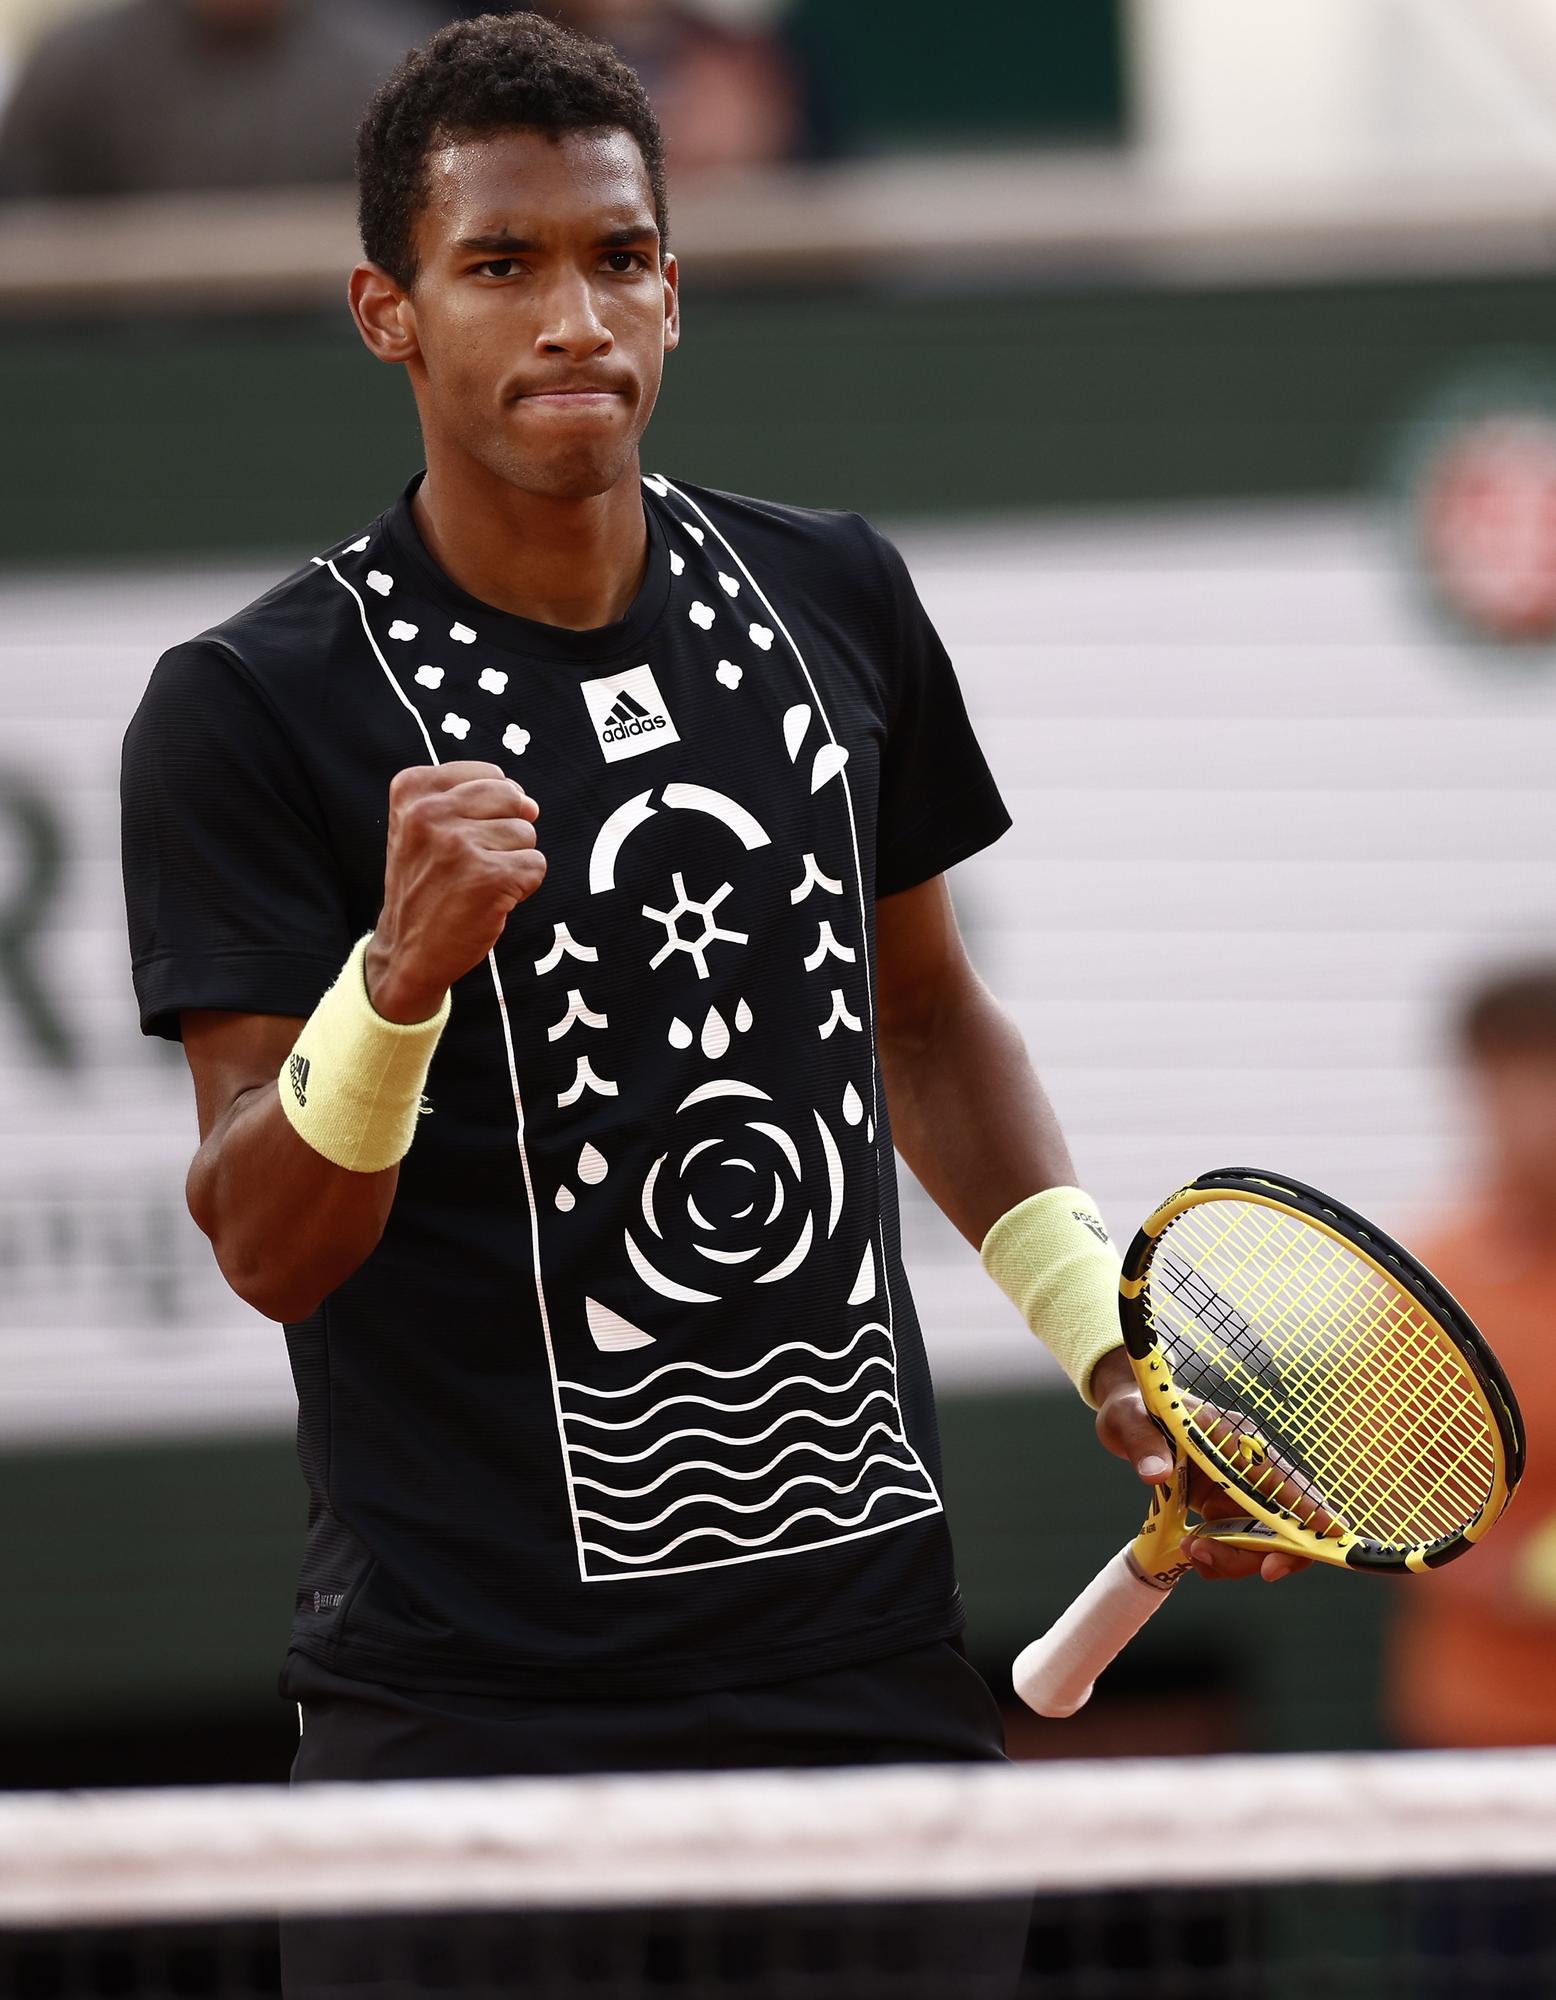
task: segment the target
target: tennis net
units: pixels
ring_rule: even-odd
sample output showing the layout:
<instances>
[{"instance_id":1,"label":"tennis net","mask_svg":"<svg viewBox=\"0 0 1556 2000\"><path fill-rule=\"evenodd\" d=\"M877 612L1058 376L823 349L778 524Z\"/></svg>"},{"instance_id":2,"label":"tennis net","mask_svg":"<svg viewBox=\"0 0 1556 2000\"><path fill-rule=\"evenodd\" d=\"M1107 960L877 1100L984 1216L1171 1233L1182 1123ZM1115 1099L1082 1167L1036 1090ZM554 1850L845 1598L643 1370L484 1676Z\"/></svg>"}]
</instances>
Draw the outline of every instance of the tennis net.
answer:
<instances>
[{"instance_id":1,"label":"tennis net","mask_svg":"<svg viewBox=\"0 0 1556 2000\"><path fill-rule=\"evenodd\" d=\"M1556 1992L1556 1750L1520 1752L1185 1759L844 1771L0 1796L0 1993L22 2000L260 2000L400 2000L421 1995L632 2000L1210 2000L1545 2000Z\"/></svg>"}]
</instances>

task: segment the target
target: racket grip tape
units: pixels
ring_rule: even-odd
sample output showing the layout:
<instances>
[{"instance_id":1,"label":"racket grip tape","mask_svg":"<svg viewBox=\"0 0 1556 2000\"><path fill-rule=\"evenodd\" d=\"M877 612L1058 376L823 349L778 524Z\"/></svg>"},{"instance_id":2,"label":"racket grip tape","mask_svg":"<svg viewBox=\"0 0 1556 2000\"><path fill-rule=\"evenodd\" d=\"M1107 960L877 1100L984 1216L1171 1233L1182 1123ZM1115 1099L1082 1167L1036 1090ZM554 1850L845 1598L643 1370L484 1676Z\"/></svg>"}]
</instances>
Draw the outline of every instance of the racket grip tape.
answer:
<instances>
[{"instance_id":1,"label":"racket grip tape","mask_svg":"<svg viewBox=\"0 0 1556 2000\"><path fill-rule=\"evenodd\" d=\"M1015 1692L1026 1705L1040 1715L1055 1719L1071 1716L1088 1701L1096 1678L1166 1601L1170 1591L1143 1581L1131 1564L1127 1548L1113 1557L1044 1635L1024 1648L1011 1669Z\"/></svg>"}]
</instances>

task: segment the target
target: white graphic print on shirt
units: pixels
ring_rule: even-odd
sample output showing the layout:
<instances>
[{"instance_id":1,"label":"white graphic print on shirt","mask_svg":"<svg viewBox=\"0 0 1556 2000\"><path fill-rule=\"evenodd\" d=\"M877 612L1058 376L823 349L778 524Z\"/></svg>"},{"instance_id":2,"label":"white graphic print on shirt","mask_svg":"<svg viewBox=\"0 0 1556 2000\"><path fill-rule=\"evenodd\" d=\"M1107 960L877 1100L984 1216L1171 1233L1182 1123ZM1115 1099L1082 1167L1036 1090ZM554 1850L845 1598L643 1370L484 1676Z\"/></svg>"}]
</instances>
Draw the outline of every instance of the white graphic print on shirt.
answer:
<instances>
[{"instance_id":1,"label":"white graphic print on shirt","mask_svg":"<svg viewBox=\"0 0 1556 2000\"><path fill-rule=\"evenodd\" d=\"M730 755L692 765L653 668L643 663L576 683L576 727L604 765L634 759L589 832L572 868L551 869L523 973L528 1006L492 961L508 1046L502 1060L519 1112L517 1132L579 1576L586 1581L658 1576L777 1557L889 1530L940 1510L938 1494L903 1427L879 1196L872 987L865 887L845 749L790 629L710 518L668 482L648 481L683 516L684 546L670 549L671 619L702 649L722 731L744 731L761 764ZM415 716L428 756L491 756L496 741L531 765L547 744L529 713L466 743L480 695L506 696L508 675L494 666L419 665L404 620L389 622L397 592L378 551L365 597L341 557L323 565L358 601L363 629L394 695ZM480 632L456 623L449 639L478 647Z\"/></svg>"}]
</instances>

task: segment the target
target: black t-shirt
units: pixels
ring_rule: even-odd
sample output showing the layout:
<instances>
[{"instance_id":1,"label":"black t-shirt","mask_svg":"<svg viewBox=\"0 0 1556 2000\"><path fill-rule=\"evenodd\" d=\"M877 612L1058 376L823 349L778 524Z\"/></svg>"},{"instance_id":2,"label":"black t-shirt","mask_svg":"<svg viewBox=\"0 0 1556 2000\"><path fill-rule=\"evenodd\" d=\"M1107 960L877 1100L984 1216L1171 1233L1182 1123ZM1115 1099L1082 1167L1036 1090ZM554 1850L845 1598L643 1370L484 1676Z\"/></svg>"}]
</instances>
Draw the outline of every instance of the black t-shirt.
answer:
<instances>
[{"instance_id":1,"label":"black t-shirt","mask_svg":"<svg viewBox=\"0 0 1556 2000\"><path fill-rule=\"evenodd\" d=\"M135 981L146 1032L176 1037L182 1009L308 1015L381 905L388 782L415 762L477 758L501 765L539 801L545 883L511 915L492 958L459 982L382 1243L309 1321L288 1328L311 1510L292 1644L336 1671L398 1684L480 1692L694 1691L825 1669L944 1637L960 1624L927 1367L900 1256L892 1144L874 1044L874 899L928 880L1009 826L947 660L896 552L859 517L781 507L648 477L646 577L621 622L579 633L500 613L459 591L421 545L406 495L373 525L159 663L125 741L124 862Z\"/></svg>"}]
</instances>

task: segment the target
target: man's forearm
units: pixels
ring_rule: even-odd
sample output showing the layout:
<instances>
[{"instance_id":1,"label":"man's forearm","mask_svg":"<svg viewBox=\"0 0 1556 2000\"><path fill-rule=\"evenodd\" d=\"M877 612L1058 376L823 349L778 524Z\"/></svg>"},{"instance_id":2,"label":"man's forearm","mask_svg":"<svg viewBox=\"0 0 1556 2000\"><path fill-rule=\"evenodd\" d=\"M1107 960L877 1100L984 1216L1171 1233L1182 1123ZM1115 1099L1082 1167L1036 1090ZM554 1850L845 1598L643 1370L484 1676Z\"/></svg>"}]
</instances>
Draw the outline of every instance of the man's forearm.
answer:
<instances>
[{"instance_id":1,"label":"man's forearm","mask_svg":"<svg viewBox=\"0 0 1556 2000\"><path fill-rule=\"evenodd\" d=\"M1075 1177L1067 1146L1017 1027L993 994L975 977L967 977L935 1017L912 1032L881 1036L880 1051L895 1145L928 1194L976 1248L1000 1215L1042 1188L1073 1184Z\"/></svg>"},{"instance_id":2,"label":"man's forearm","mask_svg":"<svg viewBox=\"0 0 1556 2000\"><path fill-rule=\"evenodd\" d=\"M294 1321L307 1317L324 1297L358 1268L380 1240L395 1196L398 1167L375 1173L355 1173L334 1165L302 1141L285 1116L273 1080L240 1094L209 1129L189 1170L187 1193L190 1212L212 1243L220 1269L231 1287L257 1310L276 1320Z\"/></svg>"}]
</instances>

